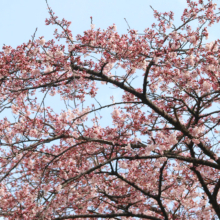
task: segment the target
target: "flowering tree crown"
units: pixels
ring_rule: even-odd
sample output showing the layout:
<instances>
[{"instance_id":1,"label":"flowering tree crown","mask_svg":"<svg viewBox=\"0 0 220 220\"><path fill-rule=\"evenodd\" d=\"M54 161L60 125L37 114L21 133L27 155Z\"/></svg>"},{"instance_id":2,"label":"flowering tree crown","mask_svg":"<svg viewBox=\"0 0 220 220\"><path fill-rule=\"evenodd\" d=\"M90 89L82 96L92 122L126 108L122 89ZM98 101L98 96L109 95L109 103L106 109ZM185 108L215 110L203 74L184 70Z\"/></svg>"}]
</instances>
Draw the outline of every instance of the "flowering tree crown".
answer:
<instances>
[{"instance_id":1,"label":"flowering tree crown","mask_svg":"<svg viewBox=\"0 0 220 220\"><path fill-rule=\"evenodd\" d=\"M56 40L65 39L65 44L56 43L55 40L46 41L43 37L31 40L15 48L4 46L0 56L0 105L1 115L10 109L13 115L13 120L8 117L1 118L0 129L1 144L0 149L0 215L7 219L132 219L151 219L155 220L182 219L220 219L220 197L219 193L220 183L220 157L219 134L220 112L218 107L220 102L220 40L205 43L209 36L208 27L220 21L219 10L212 1L188 1L188 7L183 12L180 26L175 25L173 12L161 13L153 9L154 15L157 22L140 34L135 30L129 29L127 34L119 35L115 24L104 30L97 29L91 21L91 29L74 38L69 28L70 23L64 19L60 20L49 7L50 18L45 21L47 25L58 25L61 31L55 30L54 35ZM103 93L108 85L112 85L123 92L121 102L115 102L112 95L108 102L105 106L96 99L98 92ZM52 96L61 97L66 108L59 113L46 105L46 98ZM103 126L97 113L108 107L112 107L112 113L103 117L113 121L108 126ZM196 28L189 26L194 21L199 22ZM94 101L90 106L85 106L87 99ZM138 83L133 82L138 76ZM43 98L39 100L39 92Z\"/></svg>"}]
</instances>

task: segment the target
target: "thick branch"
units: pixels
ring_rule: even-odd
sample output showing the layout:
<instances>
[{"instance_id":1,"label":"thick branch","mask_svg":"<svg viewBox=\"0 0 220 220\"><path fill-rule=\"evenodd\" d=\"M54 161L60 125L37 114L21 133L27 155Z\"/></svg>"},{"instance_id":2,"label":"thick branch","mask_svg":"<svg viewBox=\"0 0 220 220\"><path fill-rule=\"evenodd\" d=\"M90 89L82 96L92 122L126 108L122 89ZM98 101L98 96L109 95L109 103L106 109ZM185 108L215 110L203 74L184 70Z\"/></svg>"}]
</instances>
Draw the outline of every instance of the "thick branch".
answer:
<instances>
[{"instance_id":1,"label":"thick branch","mask_svg":"<svg viewBox=\"0 0 220 220\"><path fill-rule=\"evenodd\" d=\"M95 219L102 218L112 218L121 216L128 217L136 217L146 219L158 220L162 220L162 219L155 217L142 214L125 213L115 213L113 214L98 214L92 215L88 214L80 215L72 215L66 216L55 218L55 220L69 219L86 218L97 218Z\"/></svg>"},{"instance_id":2,"label":"thick branch","mask_svg":"<svg viewBox=\"0 0 220 220\"><path fill-rule=\"evenodd\" d=\"M197 175L198 179L204 190L209 199L210 204L212 204L212 206L219 218L220 218L220 209L219 205L216 200L216 198L212 195L203 179L199 171L195 169L197 168L193 167L190 169Z\"/></svg>"},{"instance_id":3,"label":"thick branch","mask_svg":"<svg viewBox=\"0 0 220 220\"><path fill-rule=\"evenodd\" d=\"M164 118L178 130L182 132L185 136L187 136L191 139L193 139L194 138L189 131L185 126L181 124L166 112L157 106L147 97L141 93L136 91L136 90L127 86L122 83L112 79L103 74L93 70L88 69L72 64L71 67L75 70L84 71L89 74L95 76L100 77L103 81L111 83L128 92L134 95L143 101L143 104L145 104L148 106L157 113ZM212 159L215 160L215 155L204 143L200 142L201 143L197 145L203 150L204 153ZM220 159L218 159L217 162L220 166Z\"/></svg>"}]
</instances>

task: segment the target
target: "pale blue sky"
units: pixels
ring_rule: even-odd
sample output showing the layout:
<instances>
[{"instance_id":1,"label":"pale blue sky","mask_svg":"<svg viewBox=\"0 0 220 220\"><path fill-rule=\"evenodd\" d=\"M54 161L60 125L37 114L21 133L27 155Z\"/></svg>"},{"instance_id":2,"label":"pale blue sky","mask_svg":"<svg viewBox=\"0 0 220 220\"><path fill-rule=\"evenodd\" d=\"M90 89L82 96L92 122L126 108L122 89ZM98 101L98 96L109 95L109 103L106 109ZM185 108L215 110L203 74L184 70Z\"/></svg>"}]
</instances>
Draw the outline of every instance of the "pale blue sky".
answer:
<instances>
[{"instance_id":1,"label":"pale blue sky","mask_svg":"<svg viewBox=\"0 0 220 220\"><path fill-rule=\"evenodd\" d=\"M126 33L127 25L123 18L126 18L132 28L142 31L153 22L153 13L149 6L150 4L159 11L168 11L172 10L177 12L178 16L186 4L184 0L104 0L48 0L49 4L59 17L72 21L71 29L73 30L74 35L81 33L85 30L90 28L90 16L93 16L93 21L96 26L104 29L115 23L120 33ZM27 41L33 33L36 27L38 27L37 36L45 36L47 41L53 37L53 27L45 26L45 18L49 17L47 12L47 8L45 0L0 0L0 25L1 29L0 34L0 45L4 44L8 45L15 46Z\"/></svg>"},{"instance_id":2,"label":"pale blue sky","mask_svg":"<svg viewBox=\"0 0 220 220\"><path fill-rule=\"evenodd\" d=\"M131 27L141 32L147 27L149 27L154 21L152 8L148 7L151 5L160 12L169 11L171 10L175 12L175 17L179 18L183 10L186 6L186 0L61 0L48 0L49 4L59 17L72 21L71 30L73 30L73 36L90 28L90 16L93 16L93 23L102 29L106 29L109 25L116 24L117 28L120 33L126 33L127 25L124 19L125 17L127 19ZM4 44L13 46L14 47L28 41L33 33L36 27L38 27L37 36L45 36L46 40L52 39L53 35L54 26L45 26L45 18L49 18L45 0L0 0L0 47ZM217 32L220 28L213 28L213 32L212 35ZM218 4L219 0L215 0Z\"/></svg>"}]
</instances>

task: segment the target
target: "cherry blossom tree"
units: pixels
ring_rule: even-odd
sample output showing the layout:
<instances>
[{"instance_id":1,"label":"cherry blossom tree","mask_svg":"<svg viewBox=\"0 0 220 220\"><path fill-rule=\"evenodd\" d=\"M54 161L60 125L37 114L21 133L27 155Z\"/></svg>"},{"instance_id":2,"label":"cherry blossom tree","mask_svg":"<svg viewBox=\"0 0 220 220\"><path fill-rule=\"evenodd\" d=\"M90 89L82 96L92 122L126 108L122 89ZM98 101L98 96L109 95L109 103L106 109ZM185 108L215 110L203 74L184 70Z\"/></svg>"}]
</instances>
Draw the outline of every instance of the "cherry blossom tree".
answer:
<instances>
[{"instance_id":1,"label":"cherry blossom tree","mask_svg":"<svg viewBox=\"0 0 220 220\"><path fill-rule=\"evenodd\" d=\"M155 220L182 219L220 219L220 213L220 141L219 134L220 112L219 108L220 98L220 40L208 41L208 27L220 21L220 8L210 0L204 1L195 1L187 0L188 6L183 12L180 25L175 25L173 12L161 13L152 8L156 22L142 33L129 28L127 34L119 35L114 24L105 30L96 29L91 17L91 28L82 35L73 36L69 28L70 23L64 19L60 20L49 7L50 18L46 20L46 24L59 26L54 33L55 39L47 41L42 37L36 39L34 35L30 41L15 48L5 45L0 53L0 108L1 114L0 133L1 142L0 151L0 216L8 220L51 219L57 220L66 219L151 219ZM99 93L104 93L109 84L114 87L123 95L118 103L110 93L104 94L107 104L103 105L97 98ZM52 95L65 104L62 112L57 112L45 103ZM105 108L111 109L111 115L101 115ZM102 119L111 120L108 126L102 126ZM5 117L10 110L14 118Z\"/></svg>"}]
</instances>

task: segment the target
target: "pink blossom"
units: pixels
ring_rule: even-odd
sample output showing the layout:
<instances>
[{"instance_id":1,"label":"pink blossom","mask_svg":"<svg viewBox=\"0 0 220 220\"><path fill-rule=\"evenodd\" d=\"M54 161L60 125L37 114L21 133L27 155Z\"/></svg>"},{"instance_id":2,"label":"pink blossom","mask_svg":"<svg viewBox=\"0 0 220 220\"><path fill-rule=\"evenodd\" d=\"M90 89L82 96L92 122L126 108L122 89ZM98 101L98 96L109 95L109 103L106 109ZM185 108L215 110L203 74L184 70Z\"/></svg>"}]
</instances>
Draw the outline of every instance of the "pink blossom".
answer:
<instances>
[{"instance_id":1,"label":"pink blossom","mask_svg":"<svg viewBox=\"0 0 220 220\"><path fill-rule=\"evenodd\" d=\"M197 139L192 139L193 143L198 144L201 142Z\"/></svg>"},{"instance_id":2,"label":"pink blossom","mask_svg":"<svg viewBox=\"0 0 220 220\"><path fill-rule=\"evenodd\" d=\"M0 188L0 197L4 197L5 195L5 190L2 188Z\"/></svg>"},{"instance_id":3,"label":"pink blossom","mask_svg":"<svg viewBox=\"0 0 220 220\"><path fill-rule=\"evenodd\" d=\"M194 59L195 61L195 57L191 54L186 60L189 65L194 66L195 62Z\"/></svg>"},{"instance_id":4,"label":"pink blossom","mask_svg":"<svg viewBox=\"0 0 220 220\"><path fill-rule=\"evenodd\" d=\"M35 41L40 44L42 46L46 45L45 44L45 39L43 38Z\"/></svg>"},{"instance_id":5,"label":"pink blossom","mask_svg":"<svg viewBox=\"0 0 220 220\"><path fill-rule=\"evenodd\" d=\"M184 78L186 78L186 79L190 77L190 72L189 71L185 71L182 73Z\"/></svg>"},{"instance_id":6,"label":"pink blossom","mask_svg":"<svg viewBox=\"0 0 220 220\"><path fill-rule=\"evenodd\" d=\"M92 30L93 29L95 28L95 25L93 24L90 25Z\"/></svg>"},{"instance_id":7,"label":"pink blossom","mask_svg":"<svg viewBox=\"0 0 220 220\"><path fill-rule=\"evenodd\" d=\"M12 52L10 51L13 50L9 47L8 47L4 49L5 54L7 55Z\"/></svg>"},{"instance_id":8,"label":"pink blossom","mask_svg":"<svg viewBox=\"0 0 220 220\"><path fill-rule=\"evenodd\" d=\"M59 191L57 192L61 191L62 187L62 185L58 185L57 187L56 185L56 189L55 187L56 191Z\"/></svg>"},{"instance_id":9,"label":"pink blossom","mask_svg":"<svg viewBox=\"0 0 220 220\"><path fill-rule=\"evenodd\" d=\"M53 71L53 67L49 66L45 69L45 71L43 72L48 73L52 71Z\"/></svg>"},{"instance_id":10,"label":"pink blossom","mask_svg":"<svg viewBox=\"0 0 220 220\"><path fill-rule=\"evenodd\" d=\"M155 64L158 64L158 62L160 58L161 57L154 57L154 60Z\"/></svg>"},{"instance_id":11,"label":"pink blossom","mask_svg":"<svg viewBox=\"0 0 220 220\"><path fill-rule=\"evenodd\" d=\"M132 150L130 143L124 148L127 150Z\"/></svg>"},{"instance_id":12,"label":"pink blossom","mask_svg":"<svg viewBox=\"0 0 220 220\"><path fill-rule=\"evenodd\" d=\"M205 92L209 92L211 88L211 84L209 82L205 81L203 83L203 91Z\"/></svg>"},{"instance_id":13,"label":"pink blossom","mask_svg":"<svg viewBox=\"0 0 220 220\"><path fill-rule=\"evenodd\" d=\"M74 51L75 45L76 44L71 44L73 45L68 45L68 50L70 53L73 49Z\"/></svg>"},{"instance_id":14,"label":"pink blossom","mask_svg":"<svg viewBox=\"0 0 220 220\"><path fill-rule=\"evenodd\" d=\"M29 135L33 137L37 137L38 133L39 132L35 129L31 129L29 133Z\"/></svg>"},{"instance_id":15,"label":"pink blossom","mask_svg":"<svg viewBox=\"0 0 220 220\"><path fill-rule=\"evenodd\" d=\"M37 69L33 69L35 70L32 70L32 73L35 75L40 73L41 72Z\"/></svg>"},{"instance_id":16,"label":"pink blossom","mask_svg":"<svg viewBox=\"0 0 220 220\"><path fill-rule=\"evenodd\" d=\"M173 22L171 22L167 25L167 29L170 29L172 26Z\"/></svg>"},{"instance_id":17,"label":"pink blossom","mask_svg":"<svg viewBox=\"0 0 220 220\"><path fill-rule=\"evenodd\" d=\"M12 104L11 108L13 113L16 114L18 114L19 110L19 108L13 104Z\"/></svg>"},{"instance_id":18,"label":"pink blossom","mask_svg":"<svg viewBox=\"0 0 220 220\"><path fill-rule=\"evenodd\" d=\"M195 37L194 35L190 37L190 42L195 46L197 43L196 35Z\"/></svg>"},{"instance_id":19,"label":"pink blossom","mask_svg":"<svg viewBox=\"0 0 220 220\"><path fill-rule=\"evenodd\" d=\"M179 142L177 140L176 138L176 134L174 133L172 133L169 138L168 140L169 144L174 145Z\"/></svg>"},{"instance_id":20,"label":"pink blossom","mask_svg":"<svg viewBox=\"0 0 220 220\"><path fill-rule=\"evenodd\" d=\"M62 57L64 55L63 51L59 51L59 50L55 52L55 56L58 57Z\"/></svg>"}]
</instances>

